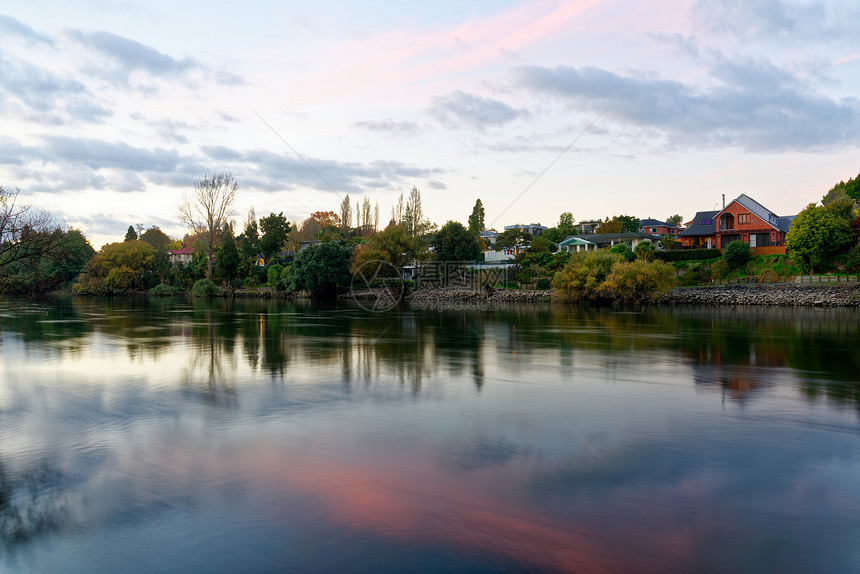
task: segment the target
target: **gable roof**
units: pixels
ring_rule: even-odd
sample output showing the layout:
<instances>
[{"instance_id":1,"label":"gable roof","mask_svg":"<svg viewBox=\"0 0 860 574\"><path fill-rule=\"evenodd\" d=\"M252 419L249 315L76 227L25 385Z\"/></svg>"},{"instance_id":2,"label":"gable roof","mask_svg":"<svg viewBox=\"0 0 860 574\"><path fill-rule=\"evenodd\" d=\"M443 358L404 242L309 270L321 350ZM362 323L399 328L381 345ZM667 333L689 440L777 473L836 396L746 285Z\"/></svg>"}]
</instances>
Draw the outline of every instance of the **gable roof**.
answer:
<instances>
[{"instance_id":1,"label":"gable roof","mask_svg":"<svg viewBox=\"0 0 860 574\"><path fill-rule=\"evenodd\" d=\"M745 194L742 194L729 204L736 202L743 206L760 219L780 231L784 232L788 232L788 227L795 216L790 216L780 217L756 201Z\"/></svg>"},{"instance_id":2,"label":"gable roof","mask_svg":"<svg viewBox=\"0 0 860 574\"><path fill-rule=\"evenodd\" d=\"M565 238L559 245L564 246L589 244L600 245L610 244L614 241L633 239L641 239L653 241L655 236L647 233L633 232L621 232L623 233L597 234L571 235Z\"/></svg>"},{"instance_id":3,"label":"gable roof","mask_svg":"<svg viewBox=\"0 0 860 574\"><path fill-rule=\"evenodd\" d=\"M721 211L702 211L697 212L692 222L683 230L679 234L679 236L689 236L712 235L716 232L716 216Z\"/></svg>"},{"instance_id":4,"label":"gable roof","mask_svg":"<svg viewBox=\"0 0 860 574\"><path fill-rule=\"evenodd\" d=\"M677 226L658 220L649 218L640 220L640 225L642 228L649 227L656 227L663 226L669 228L677 228Z\"/></svg>"}]
</instances>

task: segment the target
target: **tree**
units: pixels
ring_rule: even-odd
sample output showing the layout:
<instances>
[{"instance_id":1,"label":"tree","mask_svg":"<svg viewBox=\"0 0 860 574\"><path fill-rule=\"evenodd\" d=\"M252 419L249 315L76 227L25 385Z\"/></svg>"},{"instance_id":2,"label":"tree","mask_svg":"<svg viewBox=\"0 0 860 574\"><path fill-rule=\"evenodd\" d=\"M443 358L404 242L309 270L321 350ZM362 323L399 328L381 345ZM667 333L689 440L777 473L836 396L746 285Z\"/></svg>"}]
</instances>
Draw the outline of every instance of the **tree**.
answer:
<instances>
[{"instance_id":1,"label":"tree","mask_svg":"<svg viewBox=\"0 0 860 574\"><path fill-rule=\"evenodd\" d=\"M448 221L434 236L432 242L437 258L441 261L473 261L477 260L481 252L475 236L464 226L460 222Z\"/></svg>"},{"instance_id":2,"label":"tree","mask_svg":"<svg viewBox=\"0 0 860 574\"><path fill-rule=\"evenodd\" d=\"M558 226L559 229L567 229L572 231L574 226L575 220L571 212L564 212L560 214Z\"/></svg>"},{"instance_id":3,"label":"tree","mask_svg":"<svg viewBox=\"0 0 860 574\"><path fill-rule=\"evenodd\" d=\"M405 265L420 258L416 251L419 241L415 238L410 237L402 225L391 224L382 231L374 234L364 243L356 247L353 256L353 271L357 271L363 265L377 261L387 263L398 271ZM376 265L367 275L375 275L382 273L386 277L389 273L390 267L382 265Z\"/></svg>"},{"instance_id":4,"label":"tree","mask_svg":"<svg viewBox=\"0 0 860 574\"><path fill-rule=\"evenodd\" d=\"M271 256L276 253L280 252L285 243L290 230L290 225L282 212L276 214L272 213L268 216L260 219L259 223L262 234L260 239L259 248L265 261L268 262Z\"/></svg>"},{"instance_id":5,"label":"tree","mask_svg":"<svg viewBox=\"0 0 860 574\"><path fill-rule=\"evenodd\" d=\"M18 261L0 268L0 286L3 291L20 295L40 295L60 288L72 281L83 271L87 263L96 252L78 229L71 229L62 233L54 249L35 260Z\"/></svg>"},{"instance_id":6,"label":"tree","mask_svg":"<svg viewBox=\"0 0 860 574\"><path fill-rule=\"evenodd\" d=\"M542 235L541 236L533 238L529 247L529 252L538 253L555 253L559 247L552 241Z\"/></svg>"},{"instance_id":7,"label":"tree","mask_svg":"<svg viewBox=\"0 0 860 574\"><path fill-rule=\"evenodd\" d=\"M471 214L468 219L469 231L474 235L478 236L484 228L484 222L485 212L481 200L477 199Z\"/></svg>"},{"instance_id":8,"label":"tree","mask_svg":"<svg viewBox=\"0 0 860 574\"><path fill-rule=\"evenodd\" d=\"M214 252L218 242L220 232L232 213L232 208L238 188L238 183L229 172L207 175L197 180L194 184L194 190L192 194L185 197L179 207L180 219L197 233L204 243L207 257L207 277L212 279Z\"/></svg>"},{"instance_id":9,"label":"tree","mask_svg":"<svg viewBox=\"0 0 860 574\"><path fill-rule=\"evenodd\" d=\"M597 230L597 233L604 234L630 232L635 232L639 231L640 225L640 220L632 216L624 215L614 216L611 220L607 217Z\"/></svg>"},{"instance_id":10,"label":"tree","mask_svg":"<svg viewBox=\"0 0 860 574\"><path fill-rule=\"evenodd\" d=\"M147 243L140 241L125 241L107 244L87 263L85 273L81 275L79 283L75 285L74 291L79 294L119 294L135 289L139 290L148 288L153 281L156 250Z\"/></svg>"},{"instance_id":11,"label":"tree","mask_svg":"<svg viewBox=\"0 0 860 574\"><path fill-rule=\"evenodd\" d=\"M51 217L47 212L34 209L28 205L20 205L17 200L20 190L16 189L12 191L0 186L0 290L3 290L5 280L14 264L34 265L44 257L52 257L58 248L64 234L63 230L53 224Z\"/></svg>"},{"instance_id":12,"label":"tree","mask_svg":"<svg viewBox=\"0 0 860 574\"><path fill-rule=\"evenodd\" d=\"M232 234L229 229L225 229L222 237L221 242L216 251L215 264L215 274L228 284L237 276L241 258Z\"/></svg>"},{"instance_id":13,"label":"tree","mask_svg":"<svg viewBox=\"0 0 860 574\"><path fill-rule=\"evenodd\" d=\"M124 241L133 241L138 239L138 235L135 230L134 226L130 225L129 225Z\"/></svg>"},{"instance_id":14,"label":"tree","mask_svg":"<svg viewBox=\"0 0 860 574\"><path fill-rule=\"evenodd\" d=\"M156 249L166 251L174 241L157 226L152 226L140 235L139 239L147 243Z\"/></svg>"},{"instance_id":15,"label":"tree","mask_svg":"<svg viewBox=\"0 0 860 574\"><path fill-rule=\"evenodd\" d=\"M310 290L315 298L327 298L336 294L339 288L349 286L351 279L350 266L352 247L338 242L329 242L310 246L298 253L287 275L287 285L289 290Z\"/></svg>"},{"instance_id":16,"label":"tree","mask_svg":"<svg viewBox=\"0 0 860 574\"><path fill-rule=\"evenodd\" d=\"M849 179L848 182L841 181L832 188L828 192L824 197L823 203L827 203L828 196L842 192L843 192L855 201L860 201L860 173L857 177Z\"/></svg>"},{"instance_id":17,"label":"tree","mask_svg":"<svg viewBox=\"0 0 860 574\"><path fill-rule=\"evenodd\" d=\"M346 195L342 201L340 208L341 234L346 238L348 237L352 220L352 207L350 201L349 195Z\"/></svg>"},{"instance_id":18,"label":"tree","mask_svg":"<svg viewBox=\"0 0 860 574\"><path fill-rule=\"evenodd\" d=\"M498 235L495 244L495 248L496 250L508 248L521 247L527 247L532 240L532 236L520 228L513 228L504 231Z\"/></svg>"},{"instance_id":19,"label":"tree","mask_svg":"<svg viewBox=\"0 0 860 574\"><path fill-rule=\"evenodd\" d=\"M833 255L845 251L856 242L850 223L845 219L826 207L810 204L793 220L786 237L786 252L794 263L805 273L812 273L816 268L820 268L829 263Z\"/></svg>"},{"instance_id":20,"label":"tree","mask_svg":"<svg viewBox=\"0 0 860 574\"><path fill-rule=\"evenodd\" d=\"M413 187L407 200L405 209L403 215L403 224L410 236L415 237L419 237L427 235L435 231L436 225L425 218L421 201L421 194L417 187Z\"/></svg>"},{"instance_id":21,"label":"tree","mask_svg":"<svg viewBox=\"0 0 860 574\"><path fill-rule=\"evenodd\" d=\"M676 214L669 217L665 220L669 225L673 225L679 228L684 220L680 214Z\"/></svg>"}]
</instances>

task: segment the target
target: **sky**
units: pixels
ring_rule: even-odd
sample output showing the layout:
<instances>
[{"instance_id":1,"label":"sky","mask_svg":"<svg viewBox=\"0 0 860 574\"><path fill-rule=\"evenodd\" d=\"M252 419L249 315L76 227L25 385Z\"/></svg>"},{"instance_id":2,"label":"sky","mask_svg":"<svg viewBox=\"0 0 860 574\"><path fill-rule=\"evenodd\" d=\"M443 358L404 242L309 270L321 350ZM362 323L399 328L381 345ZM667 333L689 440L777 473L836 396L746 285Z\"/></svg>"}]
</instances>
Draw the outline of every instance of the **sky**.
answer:
<instances>
[{"instance_id":1,"label":"sky","mask_svg":"<svg viewBox=\"0 0 860 574\"><path fill-rule=\"evenodd\" d=\"M779 215L793 215L822 197L831 186L860 174L860 3L855 0L675 0L666 3L629 0L438 1L433 3L244 1L5 1L0 8L0 186L20 189L20 200L53 213L59 222L81 229L95 247L123 238L129 225L157 226L175 238L185 233L176 208L200 177L229 171L239 183L234 218L240 227L252 206L258 216L280 213L299 222L315 211L338 211L342 198L378 204L383 225L399 195L418 187L426 215L440 226L450 219L465 223L477 199L482 199L488 229L519 223L557 224L560 212L571 211L577 221L619 215L664 219L678 212L688 222L697 211L715 209L744 192Z\"/></svg>"}]
</instances>

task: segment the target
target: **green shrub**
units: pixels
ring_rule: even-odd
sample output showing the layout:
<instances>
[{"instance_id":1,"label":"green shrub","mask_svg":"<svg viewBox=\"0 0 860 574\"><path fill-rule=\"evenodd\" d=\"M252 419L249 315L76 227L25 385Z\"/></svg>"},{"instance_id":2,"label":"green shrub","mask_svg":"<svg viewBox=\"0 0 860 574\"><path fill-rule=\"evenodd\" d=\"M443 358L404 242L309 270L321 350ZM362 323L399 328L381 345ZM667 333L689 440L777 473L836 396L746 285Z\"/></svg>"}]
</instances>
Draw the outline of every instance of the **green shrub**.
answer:
<instances>
[{"instance_id":1,"label":"green shrub","mask_svg":"<svg viewBox=\"0 0 860 574\"><path fill-rule=\"evenodd\" d=\"M539 278L537 282L537 289L541 290L545 290L550 289L551 285L551 283L550 279L546 278Z\"/></svg>"},{"instance_id":2,"label":"green shrub","mask_svg":"<svg viewBox=\"0 0 860 574\"><path fill-rule=\"evenodd\" d=\"M192 296L197 297L215 297L221 295L222 292L220 288L214 284L211 280L205 278L196 281L193 285L192 290Z\"/></svg>"},{"instance_id":3,"label":"green shrub","mask_svg":"<svg viewBox=\"0 0 860 574\"><path fill-rule=\"evenodd\" d=\"M599 293L602 297L615 303L634 304L653 302L673 288L675 284L674 269L669 265L663 262L638 259L632 262L621 262L613 264L611 271L599 288Z\"/></svg>"},{"instance_id":4,"label":"green shrub","mask_svg":"<svg viewBox=\"0 0 860 574\"><path fill-rule=\"evenodd\" d=\"M619 243L609 248L609 253L617 254L622 256L626 261L630 261L634 260L635 256L634 252L630 248L630 247L623 243Z\"/></svg>"},{"instance_id":5,"label":"green shrub","mask_svg":"<svg viewBox=\"0 0 860 574\"><path fill-rule=\"evenodd\" d=\"M711 267L701 262L691 262L683 270L678 279L679 284L686 286L702 285L711 283L712 277L712 272Z\"/></svg>"},{"instance_id":6,"label":"green shrub","mask_svg":"<svg viewBox=\"0 0 860 574\"><path fill-rule=\"evenodd\" d=\"M601 250L575 254L564 268L555 275L551 284L556 288L556 297L563 302L576 302L595 301L600 298L599 287L610 272L613 264L623 260L623 256L619 254Z\"/></svg>"},{"instance_id":7,"label":"green shrub","mask_svg":"<svg viewBox=\"0 0 860 574\"><path fill-rule=\"evenodd\" d=\"M654 255L656 251L654 245L649 241L642 241L635 246L634 253L635 257L646 261L650 261L654 259Z\"/></svg>"},{"instance_id":8,"label":"green shrub","mask_svg":"<svg viewBox=\"0 0 860 574\"><path fill-rule=\"evenodd\" d=\"M655 259L661 260L666 262L681 261L706 260L715 259L721 257L722 253L719 249L692 249L688 250L682 249L681 250L659 251L655 253Z\"/></svg>"},{"instance_id":9,"label":"green shrub","mask_svg":"<svg viewBox=\"0 0 860 574\"><path fill-rule=\"evenodd\" d=\"M738 269L746 265L749 261L751 257L751 249L748 244L738 240L729 243L723 250L723 259L731 269Z\"/></svg>"},{"instance_id":10,"label":"green shrub","mask_svg":"<svg viewBox=\"0 0 860 574\"><path fill-rule=\"evenodd\" d=\"M731 269L727 262L723 259L718 259L712 263L710 267L713 278L718 279L726 279L730 275Z\"/></svg>"},{"instance_id":11,"label":"green shrub","mask_svg":"<svg viewBox=\"0 0 860 574\"><path fill-rule=\"evenodd\" d=\"M284 268L281 264L275 264L271 265L267 268L267 285L270 287L275 288L281 278L281 275Z\"/></svg>"},{"instance_id":12,"label":"green shrub","mask_svg":"<svg viewBox=\"0 0 860 574\"><path fill-rule=\"evenodd\" d=\"M850 273L860 273L860 241L858 244L851 248L847 255L845 265L846 263L846 271Z\"/></svg>"},{"instance_id":13,"label":"green shrub","mask_svg":"<svg viewBox=\"0 0 860 574\"><path fill-rule=\"evenodd\" d=\"M177 290L173 287L165 284L159 284L149 290L149 294L152 296L173 296L177 294Z\"/></svg>"}]
</instances>

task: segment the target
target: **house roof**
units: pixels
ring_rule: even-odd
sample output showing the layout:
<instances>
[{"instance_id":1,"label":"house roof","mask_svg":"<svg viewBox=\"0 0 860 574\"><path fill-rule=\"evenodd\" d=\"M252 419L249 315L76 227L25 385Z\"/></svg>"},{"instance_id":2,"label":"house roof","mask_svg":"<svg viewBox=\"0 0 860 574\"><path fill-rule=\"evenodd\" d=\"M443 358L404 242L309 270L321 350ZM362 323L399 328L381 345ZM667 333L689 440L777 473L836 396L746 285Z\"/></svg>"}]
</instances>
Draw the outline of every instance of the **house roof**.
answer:
<instances>
[{"instance_id":1,"label":"house roof","mask_svg":"<svg viewBox=\"0 0 860 574\"><path fill-rule=\"evenodd\" d=\"M637 232L623 232L622 233L600 234L571 235L565 238L559 245L563 246L591 244L598 245L602 245L609 244L615 241L631 239L638 239L653 240L654 236L650 234Z\"/></svg>"},{"instance_id":2,"label":"house roof","mask_svg":"<svg viewBox=\"0 0 860 574\"><path fill-rule=\"evenodd\" d=\"M193 253L192 248L187 247L183 247L179 249L174 249L168 250L168 253L172 255L190 255Z\"/></svg>"},{"instance_id":3,"label":"house roof","mask_svg":"<svg viewBox=\"0 0 860 574\"><path fill-rule=\"evenodd\" d=\"M685 229L678 234L681 236L690 236L713 235L716 230L716 217L721 211L701 211L696 213L694 218Z\"/></svg>"},{"instance_id":4,"label":"house roof","mask_svg":"<svg viewBox=\"0 0 860 574\"><path fill-rule=\"evenodd\" d=\"M787 229L780 229L779 224L780 217L750 197L744 194L740 194L732 203L737 202L759 218L773 227L781 231L787 231Z\"/></svg>"},{"instance_id":5,"label":"house roof","mask_svg":"<svg viewBox=\"0 0 860 574\"><path fill-rule=\"evenodd\" d=\"M658 220L649 218L640 220L640 225L642 228L649 227L654 227L663 226L669 228L677 228L677 226Z\"/></svg>"}]
</instances>

